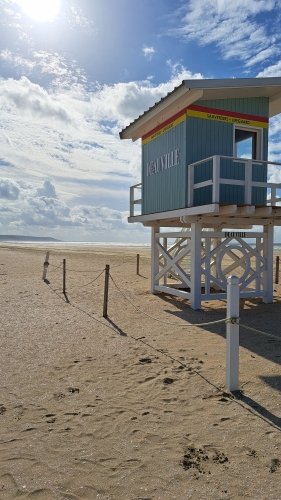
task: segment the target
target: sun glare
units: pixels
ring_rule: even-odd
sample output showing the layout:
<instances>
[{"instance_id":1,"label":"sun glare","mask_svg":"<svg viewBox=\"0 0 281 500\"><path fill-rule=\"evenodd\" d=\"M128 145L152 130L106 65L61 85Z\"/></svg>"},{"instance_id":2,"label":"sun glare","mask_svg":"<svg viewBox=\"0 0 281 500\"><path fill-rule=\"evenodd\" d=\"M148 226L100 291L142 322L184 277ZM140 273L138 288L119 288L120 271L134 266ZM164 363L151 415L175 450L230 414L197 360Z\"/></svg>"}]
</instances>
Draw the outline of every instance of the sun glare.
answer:
<instances>
[{"instance_id":1,"label":"sun glare","mask_svg":"<svg viewBox=\"0 0 281 500\"><path fill-rule=\"evenodd\" d=\"M22 11L31 18L36 21L43 22L48 22L53 21L56 16L59 12L60 8L60 0L16 0L16 2L20 6Z\"/></svg>"}]
</instances>

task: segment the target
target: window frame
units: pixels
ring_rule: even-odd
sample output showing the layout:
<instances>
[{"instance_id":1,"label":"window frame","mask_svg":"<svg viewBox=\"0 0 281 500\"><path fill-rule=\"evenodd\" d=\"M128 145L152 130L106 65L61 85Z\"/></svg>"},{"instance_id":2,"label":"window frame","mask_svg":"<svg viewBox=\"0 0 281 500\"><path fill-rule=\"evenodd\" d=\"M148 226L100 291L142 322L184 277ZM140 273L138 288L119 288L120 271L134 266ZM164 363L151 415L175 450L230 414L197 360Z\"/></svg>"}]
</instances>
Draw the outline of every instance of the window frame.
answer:
<instances>
[{"instance_id":1,"label":"window frame","mask_svg":"<svg viewBox=\"0 0 281 500\"><path fill-rule=\"evenodd\" d=\"M242 130L256 133L256 159L252 158L252 160L253 161L257 161L262 160L263 142L263 129L260 127L246 126L238 125L234 124L233 129L233 157L238 158L237 153L237 144L235 141L235 131L238 130ZM247 158L243 159L243 160L247 160ZM248 158L249 161L251 158Z\"/></svg>"}]
</instances>

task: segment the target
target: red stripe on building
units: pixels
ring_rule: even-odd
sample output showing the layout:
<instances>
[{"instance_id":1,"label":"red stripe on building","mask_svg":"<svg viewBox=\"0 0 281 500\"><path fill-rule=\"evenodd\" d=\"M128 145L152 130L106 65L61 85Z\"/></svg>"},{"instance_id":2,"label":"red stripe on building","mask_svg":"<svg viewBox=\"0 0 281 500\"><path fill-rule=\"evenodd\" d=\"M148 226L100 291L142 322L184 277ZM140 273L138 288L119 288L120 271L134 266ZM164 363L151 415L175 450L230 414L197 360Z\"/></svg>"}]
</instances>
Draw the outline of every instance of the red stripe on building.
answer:
<instances>
[{"instance_id":1,"label":"red stripe on building","mask_svg":"<svg viewBox=\"0 0 281 500\"><path fill-rule=\"evenodd\" d=\"M186 109L184 109L179 112L172 117L162 123L147 133L143 136L142 135L142 140L144 140L152 135L163 128L171 123L182 116L186 113Z\"/></svg>"},{"instance_id":2,"label":"red stripe on building","mask_svg":"<svg viewBox=\"0 0 281 500\"><path fill-rule=\"evenodd\" d=\"M262 122L267 123L269 122L268 118L259 116L245 114L243 113L239 113L226 110L218 109L195 105L191 105L186 108L195 111L208 113L226 116L245 119Z\"/></svg>"}]
</instances>

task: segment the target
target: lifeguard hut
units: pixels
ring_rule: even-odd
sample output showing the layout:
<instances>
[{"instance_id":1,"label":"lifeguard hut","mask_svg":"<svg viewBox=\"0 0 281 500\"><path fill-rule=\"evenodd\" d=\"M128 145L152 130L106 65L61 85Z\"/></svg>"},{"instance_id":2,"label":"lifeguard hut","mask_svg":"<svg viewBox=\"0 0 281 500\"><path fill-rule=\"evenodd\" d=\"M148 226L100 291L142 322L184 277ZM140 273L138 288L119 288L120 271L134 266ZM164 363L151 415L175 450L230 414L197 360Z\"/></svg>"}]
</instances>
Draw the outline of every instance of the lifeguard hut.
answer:
<instances>
[{"instance_id":1,"label":"lifeguard hut","mask_svg":"<svg viewBox=\"0 0 281 500\"><path fill-rule=\"evenodd\" d=\"M153 294L162 292L189 299L193 309L200 309L202 300L226 299L226 279L229 274L238 274L240 278L240 298L261 297L266 304L273 301L273 236L274 226L281 225L281 209L278 191L281 187L277 170L281 164L268 161L268 130L269 118L281 113L281 78L258 78L254 79L186 80L128 126L120 132L120 138L136 140L142 137L142 152L141 183L131 187L129 224L137 222L151 227L151 290ZM259 230L252 232L253 226L259 226ZM136 212L136 206L140 204L140 211Z\"/></svg>"}]
</instances>

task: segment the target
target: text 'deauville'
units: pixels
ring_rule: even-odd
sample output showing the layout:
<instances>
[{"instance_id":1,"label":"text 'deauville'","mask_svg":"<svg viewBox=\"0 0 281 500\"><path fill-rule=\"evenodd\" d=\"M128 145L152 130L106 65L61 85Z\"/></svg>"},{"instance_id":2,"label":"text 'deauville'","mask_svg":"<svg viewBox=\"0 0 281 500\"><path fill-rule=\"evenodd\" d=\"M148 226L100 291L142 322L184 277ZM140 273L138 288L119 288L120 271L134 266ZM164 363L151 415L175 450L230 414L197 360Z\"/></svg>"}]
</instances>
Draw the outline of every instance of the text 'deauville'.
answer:
<instances>
[{"instance_id":1,"label":"text 'deauville'","mask_svg":"<svg viewBox=\"0 0 281 500\"><path fill-rule=\"evenodd\" d=\"M160 172L161 171L165 170L180 164L180 156L179 158L180 149L177 149L153 160L147 163L147 176L149 176Z\"/></svg>"}]
</instances>

